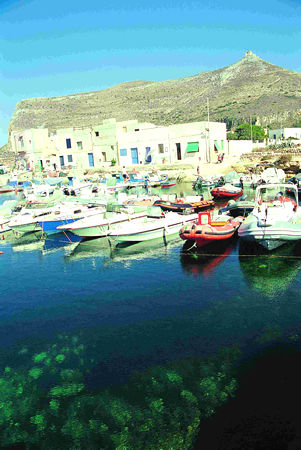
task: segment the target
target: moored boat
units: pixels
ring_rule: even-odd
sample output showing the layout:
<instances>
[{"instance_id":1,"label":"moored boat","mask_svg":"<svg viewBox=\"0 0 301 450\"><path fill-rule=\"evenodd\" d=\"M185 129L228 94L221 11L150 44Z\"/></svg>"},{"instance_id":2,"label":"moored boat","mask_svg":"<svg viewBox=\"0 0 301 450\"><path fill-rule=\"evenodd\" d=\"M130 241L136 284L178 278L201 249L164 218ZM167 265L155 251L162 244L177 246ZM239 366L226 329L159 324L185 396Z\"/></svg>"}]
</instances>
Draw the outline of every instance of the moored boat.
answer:
<instances>
[{"instance_id":1,"label":"moored boat","mask_svg":"<svg viewBox=\"0 0 301 450\"><path fill-rule=\"evenodd\" d=\"M214 242L231 238L237 230L243 221L243 217L233 218L229 216L218 216L212 217L210 211L207 211L199 213L197 223L188 224L181 228L179 232L181 239L186 240L194 241L199 248L207 244Z\"/></svg>"},{"instance_id":2,"label":"moored boat","mask_svg":"<svg viewBox=\"0 0 301 450\"><path fill-rule=\"evenodd\" d=\"M81 219L77 221L63 225L58 226L58 231L69 231L78 236L85 238L98 238L107 236L109 231L116 228L125 223L140 220L147 216L146 212L137 213L133 214L129 214L124 212L104 212L104 213L95 215Z\"/></svg>"},{"instance_id":3,"label":"moored boat","mask_svg":"<svg viewBox=\"0 0 301 450\"><path fill-rule=\"evenodd\" d=\"M116 243L129 242L140 242L158 238L165 240L167 236L178 233L180 228L187 223L193 222L198 218L196 213L185 215L172 212L166 212L164 216L158 216L158 218L152 218L148 217L144 221L131 223L130 222L109 232L108 236L110 240L114 240Z\"/></svg>"},{"instance_id":4,"label":"moored boat","mask_svg":"<svg viewBox=\"0 0 301 450\"><path fill-rule=\"evenodd\" d=\"M168 180L166 181L162 181L161 184L161 188L167 188L171 187L176 186L177 182L176 180Z\"/></svg>"},{"instance_id":5,"label":"moored boat","mask_svg":"<svg viewBox=\"0 0 301 450\"><path fill-rule=\"evenodd\" d=\"M60 226L70 224L85 217L94 215L105 212L105 208L101 206L89 205L82 205L78 204L74 205L68 204L62 209L55 211L48 215L43 218L39 218L38 222L43 232L47 235L57 233L63 231L57 228Z\"/></svg>"},{"instance_id":6,"label":"moored boat","mask_svg":"<svg viewBox=\"0 0 301 450\"><path fill-rule=\"evenodd\" d=\"M301 239L301 214L298 204L298 192L297 187L291 184L278 183L274 184L261 185L257 187L255 198L255 206L253 210L245 220L239 230L239 237L247 241L256 242L268 250L272 250L290 241L296 241Z\"/></svg>"},{"instance_id":7,"label":"moored boat","mask_svg":"<svg viewBox=\"0 0 301 450\"><path fill-rule=\"evenodd\" d=\"M172 211L180 213L186 210L191 210L192 212L196 212L203 211L209 209L213 209L214 205L214 200L203 200L203 198L199 196L191 196L184 198L179 198L173 201L165 200L158 200L154 202L153 206L159 206L164 211Z\"/></svg>"},{"instance_id":8,"label":"moored boat","mask_svg":"<svg viewBox=\"0 0 301 450\"><path fill-rule=\"evenodd\" d=\"M211 194L215 199L236 198L237 198L243 195L243 190L234 186L230 184L226 184L224 185L219 187L215 187L215 188L211 190Z\"/></svg>"},{"instance_id":9,"label":"moored boat","mask_svg":"<svg viewBox=\"0 0 301 450\"><path fill-rule=\"evenodd\" d=\"M246 217L251 213L254 208L255 204L255 200L235 200L231 199L226 206L219 211L221 213L227 213L233 217L236 217L241 216Z\"/></svg>"},{"instance_id":10,"label":"moored boat","mask_svg":"<svg viewBox=\"0 0 301 450\"><path fill-rule=\"evenodd\" d=\"M6 185L1 185L0 188L0 194L5 193L13 192L14 191L14 187L8 184Z\"/></svg>"}]
</instances>

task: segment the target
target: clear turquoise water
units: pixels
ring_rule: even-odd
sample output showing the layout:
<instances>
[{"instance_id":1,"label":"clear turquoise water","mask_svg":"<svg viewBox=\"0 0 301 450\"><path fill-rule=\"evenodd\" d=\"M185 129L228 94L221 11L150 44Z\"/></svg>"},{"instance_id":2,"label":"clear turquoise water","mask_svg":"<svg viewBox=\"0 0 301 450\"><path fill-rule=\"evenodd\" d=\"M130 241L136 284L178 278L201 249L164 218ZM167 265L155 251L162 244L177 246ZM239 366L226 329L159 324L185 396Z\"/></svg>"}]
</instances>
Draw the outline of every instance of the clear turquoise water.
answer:
<instances>
[{"instance_id":1,"label":"clear turquoise water","mask_svg":"<svg viewBox=\"0 0 301 450\"><path fill-rule=\"evenodd\" d=\"M124 383L133 372L184 358L191 355L206 357L214 354L223 347L238 344L245 354L250 354L273 336L273 330L279 330L282 337L301 334L301 312L300 287L301 249L297 246L287 246L270 255L258 255L234 240L220 248L206 249L200 254L188 254L183 251L183 242L177 237L165 246L155 241L148 244L139 244L114 250L105 239L72 244L62 235L44 240L38 234L15 238L12 232L1 235L0 250L4 252L0 257L1 290L0 305L0 364L2 368L8 365L17 369L21 364L18 352L25 348L29 355L41 352L64 336L77 336L84 347L84 353L81 363L83 369L90 369L85 382L92 389L101 388ZM1 196L0 202L10 197Z\"/></svg>"},{"instance_id":2,"label":"clear turquoise water","mask_svg":"<svg viewBox=\"0 0 301 450\"><path fill-rule=\"evenodd\" d=\"M70 244L62 234L45 241L38 235L28 235L18 239L7 233L2 236L1 249L4 253L0 257L1 287L0 312L0 348L5 349L23 345L25 341L34 346L42 346L42 341L55 340L59 332L80 333L87 344L97 344L98 359L104 361L103 372L100 384L123 381L132 371L191 354L209 354L215 351L222 345L236 342L247 345L265 326L280 325L288 331L298 329L300 316L299 297L301 259L289 247L273 256L244 256L249 249L241 249L236 240L222 249L205 250L206 256L187 255L182 253L183 242L177 237L165 247L158 241L115 250L110 248L107 240L100 239L83 243ZM112 379L112 364L119 366Z\"/></svg>"}]
</instances>

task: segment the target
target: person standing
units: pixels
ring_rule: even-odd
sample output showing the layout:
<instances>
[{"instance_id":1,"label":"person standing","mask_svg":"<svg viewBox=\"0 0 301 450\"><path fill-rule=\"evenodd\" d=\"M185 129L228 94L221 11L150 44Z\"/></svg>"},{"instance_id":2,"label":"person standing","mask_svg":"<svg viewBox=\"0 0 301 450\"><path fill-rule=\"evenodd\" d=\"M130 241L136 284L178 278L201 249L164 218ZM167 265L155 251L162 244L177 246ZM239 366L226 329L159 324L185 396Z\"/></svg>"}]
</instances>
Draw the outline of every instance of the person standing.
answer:
<instances>
[{"instance_id":1,"label":"person standing","mask_svg":"<svg viewBox=\"0 0 301 450\"><path fill-rule=\"evenodd\" d=\"M122 175L124 179L124 181L127 181L128 177L128 176L125 166L123 166L122 171Z\"/></svg>"}]
</instances>

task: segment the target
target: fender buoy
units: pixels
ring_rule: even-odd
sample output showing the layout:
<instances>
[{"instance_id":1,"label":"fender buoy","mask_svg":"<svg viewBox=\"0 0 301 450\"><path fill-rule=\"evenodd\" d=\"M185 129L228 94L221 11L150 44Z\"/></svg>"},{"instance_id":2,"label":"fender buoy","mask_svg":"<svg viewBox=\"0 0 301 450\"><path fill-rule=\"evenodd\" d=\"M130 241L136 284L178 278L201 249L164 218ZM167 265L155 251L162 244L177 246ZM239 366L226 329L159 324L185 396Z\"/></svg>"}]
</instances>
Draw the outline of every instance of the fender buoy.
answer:
<instances>
[{"instance_id":1,"label":"fender buoy","mask_svg":"<svg viewBox=\"0 0 301 450\"><path fill-rule=\"evenodd\" d=\"M0 254L4 254L4 252L0 251Z\"/></svg>"}]
</instances>

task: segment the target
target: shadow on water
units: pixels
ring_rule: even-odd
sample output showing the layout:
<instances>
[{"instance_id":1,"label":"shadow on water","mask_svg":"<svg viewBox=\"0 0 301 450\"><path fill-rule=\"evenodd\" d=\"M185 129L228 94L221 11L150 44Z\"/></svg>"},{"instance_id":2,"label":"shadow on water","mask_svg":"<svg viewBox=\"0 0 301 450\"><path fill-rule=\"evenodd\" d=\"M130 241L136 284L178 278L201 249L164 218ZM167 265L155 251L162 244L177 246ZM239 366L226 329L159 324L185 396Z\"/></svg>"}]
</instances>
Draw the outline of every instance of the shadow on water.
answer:
<instances>
[{"instance_id":1,"label":"shadow on water","mask_svg":"<svg viewBox=\"0 0 301 450\"><path fill-rule=\"evenodd\" d=\"M234 238L218 242L199 248L195 246L188 241L186 241L182 248L180 258L182 266L186 273L190 273L196 276L199 275L207 275L213 271L225 258L231 254L236 247L238 241Z\"/></svg>"},{"instance_id":2,"label":"shadow on water","mask_svg":"<svg viewBox=\"0 0 301 450\"><path fill-rule=\"evenodd\" d=\"M250 286L253 289L269 297L273 297L286 290L290 284L296 277L301 267L301 244L290 243L282 246L272 252L269 252L261 247L247 244L240 240L239 251L239 261L242 272Z\"/></svg>"},{"instance_id":3,"label":"shadow on water","mask_svg":"<svg viewBox=\"0 0 301 450\"><path fill-rule=\"evenodd\" d=\"M238 369L238 388L235 398L230 399L227 403L220 407L216 414L210 418L201 422L198 438L195 445L195 449L206 448L224 450L242 449L249 450L271 449L275 450L294 449L301 449L300 397L301 393L300 381L301 375L301 352L300 346L278 343L266 348L250 359L242 363Z\"/></svg>"}]
</instances>

